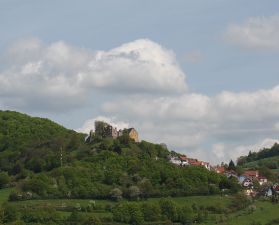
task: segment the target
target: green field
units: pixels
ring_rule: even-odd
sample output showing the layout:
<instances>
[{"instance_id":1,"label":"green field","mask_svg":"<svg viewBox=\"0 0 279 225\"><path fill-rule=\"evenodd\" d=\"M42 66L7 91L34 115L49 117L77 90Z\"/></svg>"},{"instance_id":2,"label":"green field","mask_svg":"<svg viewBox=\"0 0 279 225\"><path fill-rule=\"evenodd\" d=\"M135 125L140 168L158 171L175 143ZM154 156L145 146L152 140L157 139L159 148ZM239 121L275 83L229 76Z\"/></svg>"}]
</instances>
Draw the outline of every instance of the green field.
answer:
<instances>
[{"instance_id":1,"label":"green field","mask_svg":"<svg viewBox=\"0 0 279 225\"><path fill-rule=\"evenodd\" d=\"M257 224L266 225L272 220L279 219L279 204L273 204L269 201L262 201L256 200L252 206L253 210L250 208L231 213L221 213L217 214L209 211L209 214L206 222L199 224L210 225L216 224L225 225L248 225ZM86 206L89 204L94 204L96 208L91 212L81 212L87 215L93 215L101 219L104 218L112 218L112 213L107 210L108 206L112 206L117 203L107 200L78 199L53 199L51 200L33 200L14 202L9 202L9 204L16 206L20 211L20 208L25 208L36 209L42 207L48 207L55 208L64 218L70 216L71 212L65 208L63 211L63 207L71 207ZM227 208L231 202L231 196L192 196L190 197L182 197L172 198L179 206L187 205L191 206L194 204L200 207L208 208L206 207L216 206L224 208ZM8 200L8 196L12 189L2 189L0 192L0 203L6 202ZM139 204L146 202L159 202L160 198L150 198L152 199L136 201Z\"/></svg>"},{"instance_id":2,"label":"green field","mask_svg":"<svg viewBox=\"0 0 279 225\"><path fill-rule=\"evenodd\" d=\"M13 189L11 188L6 188L4 189L0 189L0 204L1 206L4 202L8 201L9 195Z\"/></svg>"},{"instance_id":3,"label":"green field","mask_svg":"<svg viewBox=\"0 0 279 225\"><path fill-rule=\"evenodd\" d=\"M269 222L273 219L279 219L279 204L273 204L269 202L264 202L258 201L255 203L255 207L256 205L255 211L252 212L248 210L245 210L231 216L229 224L233 225L235 224L242 225L246 225L251 223L251 221L260 222L261 224L265 224Z\"/></svg>"},{"instance_id":4,"label":"green field","mask_svg":"<svg viewBox=\"0 0 279 225\"><path fill-rule=\"evenodd\" d=\"M91 205L94 201L94 205L99 209L100 208L104 208L108 205L112 205L112 206L117 203L115 201L105 200L83 199L52 199L50 200L30 200L24 201L12 202L9 204L15 205L21 207L39 207L50 206L54 207L69 206L75 206L79 205L82 206L86 206L91 203ZM181 197L171 198L179 205L186 205L193 206L191 205L195 204L198 206L202 206L206 207L219 205L218 206L226 207L230 202L230 197L212 196L192 196L190 197ZM138 204L146 202L159 202L161 198L151 198L147 200L140 200L136 202L140 203Z\"/></svg>"},{"instance_id":5,"label":"green field","mask_svg":"<svg viewBox=\"0 0 279 225\"><path fill-rule=\"evenodd\" d=\"M262 159L256 161L248 162L243 165L243 167L250 168L256 167L264 165L267 165L271 163L269 162L279 163L279 156L273 156L275 157L271 157Z\"/></svg>"}]
</instances>

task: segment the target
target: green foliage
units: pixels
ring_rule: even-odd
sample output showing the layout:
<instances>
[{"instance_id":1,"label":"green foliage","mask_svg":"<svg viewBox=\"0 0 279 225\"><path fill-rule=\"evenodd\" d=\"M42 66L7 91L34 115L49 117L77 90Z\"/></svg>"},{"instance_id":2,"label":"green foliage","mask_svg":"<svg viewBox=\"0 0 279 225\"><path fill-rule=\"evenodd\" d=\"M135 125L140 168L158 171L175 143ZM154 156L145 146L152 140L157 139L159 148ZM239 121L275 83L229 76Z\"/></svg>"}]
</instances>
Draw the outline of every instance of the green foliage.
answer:
<instances>
[{"instance_id":1,"label":"green foliage","mask_svg":"<svg viewBox=\"0 0 279 225\"><path fill-rule=\"evenodd\" d=\"M10 181L10 178L8 174L6 173L8 172L0 172L0 188L2 188L6 186Z\"/></svg>"},{"instance_id":2,"label":"green foliage","mask_svg":"<svg viewBox=\"0 0 279 225\"><path fill-rule=\"evenodd\" d=\"M239 165L243 165L247 163L272 157L279 156L279 144L275 143L271 148L265 148L257 152L249 152L248 156L242 156L238 158L237 163ZM270 165L277 168L278 168L278 164L273 164L275 165Z\"/></svg>"},{"instance_id":3,"label":"green foliage","mask_svg":"<svg viewBox=\"0 0 279 225\"><path fill-rule=\"evenodd\" d=\"M191 224L194 219L195 215L192 208L186 205L187 206L184 206L180 208L179 207L178 214L178 218L179 222L181 222L183 224Z\"/></svg>"},{"instance_id":4,"label":"green foliage","mask_svg":"<svg viewBox=\"0 0 279 225\"><path fill-rule=\"evenodd\" d=\"M161 214L161 209L158 203L152 202L147 202L142 204L142 211L144 218L145 221L158 221L160 220L162 215Z\"/></svg>"},{"instance_id":5,"label":"green foliage","mask_svg":"<svg viewBox=\"0 0 279 225\"><path fill-rule=\"evenodd\" d=\"M2 210L2 221L5 223L12 222L16 221L18 217L18 213L16 209L16 207L9 205L5 205Z\"/></svg>"},{"instance_id":6,"label":"green foliage","mask_svg":"<svg viewBox=\"0 0 279 225\"><path fill-rule=\"evenodd\" d=\"M9 182L7 173L11 176L13 181L17 182L17 191L11 195L11 200L18 200L42 198L90 198L105 199L112 198L116 200L123 198L135 199L155 197L218 194L223 187L235 191L236 185L224 177L200 167L178 167L168 162L167 157L170 153L167 149L159 145L143 141L137 144L125 134L116 139L94 136L91 141L84 143L84 135L67 129L47 119L36 118L20 113L8 111L0 111L0 170L4 171L0 176L0 187L4 187ZM60 151L62 151L63 157L62 162L64 166L60 166ZM104 124L100 123L101 129Z\"/></svg>"},{"instance_id":7,"label":"green foliage","mask_svg":"<svg viewBox=\"0 0 279 225\"><path fill-rule=\"evenodd\" d=\"M240 193L238 194L237 194L233 197L232 202L230 207L234 209L241 210L239 209L244 209L252 203L251 199L245 195Z\"/></svg>"},{"instance_id":8,"label":"green foliage","mask_svg":"<svg viewBox=\"0 0 279 225\"><path fill-rule=\"evenodd\" d=\"M163 216L172 221L177 221L178 217L178 211L176 203L171 199L167 198L163 199L161 199L159 203L161 208L162 214Z\"/></svg>"},{"instance_id":9,"label":"green foliage","mask_svg":"<svg viewBox=\"0 0 279 225\"><path fill-rule=\"evenodd\" d=\"M67 224L70 225L100 225L102 224L99 218L95 217L96 216L91 216L85 215L82 213L74 211L71 214L67 220Z\"/></svg>"},{"instance_id":10,"label":"green foliage","mask_svg":"<svg viewBox=\"0 0 279 225\"><path fill-rule=\"evenodd\" d=\"M111 191L110 195L111 193L111 198L116 201L118 201L122 199L122 194L123 194L121 190L122 189L116 188L115 188Z\"/></svg>"},{"instance_id":11,"label":"green foliage","mask_svg":"<svg viewBox=\"0 0 279 225\"><path fill-rule=\"evenodd\" d=\"M0 111L0 169L14 175L19 174L24 170L24 167L35 172L39 172L52 169L58 167L60 164L59 157L61 147L66 151L70 151L76 149L84 136L73 131L67 129L47 119L38 118L15 112L9 111Z\"/></svg>"},{"instance_id":12,"label":"green foliage","mask_svg":"<svg viewBox=\"0 0 279 225\"><path fill-rule=\"evenodd\" d=\"M231 160L230 160L228 168L228 170L235 170L236 168L234 162Z\"/></svg>"}]
</instances>

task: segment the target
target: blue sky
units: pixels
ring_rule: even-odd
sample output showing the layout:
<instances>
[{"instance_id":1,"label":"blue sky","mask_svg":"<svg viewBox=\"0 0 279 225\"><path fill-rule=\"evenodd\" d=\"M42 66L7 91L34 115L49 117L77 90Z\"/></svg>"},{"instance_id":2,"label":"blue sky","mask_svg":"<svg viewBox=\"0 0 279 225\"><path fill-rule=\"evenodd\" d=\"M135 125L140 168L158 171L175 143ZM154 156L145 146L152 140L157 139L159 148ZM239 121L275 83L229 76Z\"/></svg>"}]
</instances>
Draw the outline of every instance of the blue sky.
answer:
<instances>
[{"instance_id":1,"label":"blue sky","mask_svg":"<svg viewBox=\"0 0 279 225\"><path fill-rule=\"evenodd\" d=\"M70 128L87 130L90 120L101 116L117 125L129 124L138 128L144 139L157 142L165 142L175 150L211 161L226 160L237 157L231 152L246 153L248 148L258 148L276 141L278 135L277 118L277 86L279 82L279 50L278 27L279 1L243 0L194 0L136 1L132 0L74 1L51 0L47 1L23 0L0 0L0 25L1 29L0 42L0 88L0 106L4 109L13 109L44 117L48 117ZM73 83L77 76L86 77L87 85L76 86ZM94 58L93 63L98 69L93 78L91 69L82 70ZM36 51L26 55L25 50L19 51L25 46L36 46ZM122 54L132 54L133 59L126 65ZM16 78L21 71L23 82L13 83L9 79ZM146 49L133 56L134 50L140 47ZM70 68L67 63L75 64L82 57L81 63ZM159 109L157 118L153 117L152 110ZM33 69L41 66L45 69L40 73ZM247 113L247 117L239 119L238 112L243 114ZM216 121L216 117L224 115L225 112L228 116ZM102 64L95 57L101 54ZM145 81L155 73L154 80ZM149 108L150 104L157 105L156 109ZM58 57L65 57L62 65ZM205 116L216 110L215 114L209 117ZM248 116L256 110L258 115ZM100 78L107 77L108 84ZM162 72L162 65L169 68ZM118 60L112 62L110 57L114 57ZM168 106L176 110L167 111ZM140 64L144 61L151 65ZM42 84L40 89L33 88ZM240 106L239 99L244 101ZM141 75L147 70L146 76ZM30 71L36 72L31 76ZM137 69L141 65L143 70Z\"/></svg>"}]
</instances>

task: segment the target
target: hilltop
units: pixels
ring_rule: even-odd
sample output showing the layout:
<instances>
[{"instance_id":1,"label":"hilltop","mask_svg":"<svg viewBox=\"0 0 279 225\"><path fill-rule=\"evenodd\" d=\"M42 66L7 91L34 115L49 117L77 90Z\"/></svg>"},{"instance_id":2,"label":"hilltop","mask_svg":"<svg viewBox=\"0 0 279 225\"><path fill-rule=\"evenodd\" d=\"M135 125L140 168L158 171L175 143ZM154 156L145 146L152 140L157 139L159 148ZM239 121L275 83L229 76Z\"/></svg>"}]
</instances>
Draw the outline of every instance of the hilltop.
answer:
<instances>
[{"instance_id":1,"label":"hilltop","mask_svg":"<svg viewBox=\"0 0 279 225\"><path fill-rule=\"evenodd\" d=\"M39 118L16 112L10 111L0 111L0 170L6 171L11 175L18 175L26 169L35 172L39 172L55 168L61 164L56 160L59 155L59 150L62 146L67 152L75 149L83 138L84 134L79 134L72 130L67 129L62 126L47 119Z\"/></svg>"}]
</instances>

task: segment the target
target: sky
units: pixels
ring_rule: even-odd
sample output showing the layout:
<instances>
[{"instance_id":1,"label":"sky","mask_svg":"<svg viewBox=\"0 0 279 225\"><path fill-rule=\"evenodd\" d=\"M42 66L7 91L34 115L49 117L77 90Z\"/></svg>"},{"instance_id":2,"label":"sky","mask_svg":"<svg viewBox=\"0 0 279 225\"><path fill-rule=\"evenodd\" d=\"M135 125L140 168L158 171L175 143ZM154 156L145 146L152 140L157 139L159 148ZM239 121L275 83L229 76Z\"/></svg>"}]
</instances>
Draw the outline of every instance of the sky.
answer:
<instances>
[{"instance_id":1,"label":"sky","mask_svg":"<svg viewBox=\"0 0 279 225\"><path fill-rule=\"evenodd\" d=\"M82 0L78 1L62 0L39 1L35 0L0 0L0 109L20 111L35 116L50 118L68 128L87 133L94 128L94 120L100 119L111 123L119 128L134 127L138 130L141 139L157 143L166 143L169 149L216 164L222 162L227 162L249 152L272 146L279 138L279 2L275 0L264 1L260 0L140 0Z\"/></svg>"}]
</instances>

